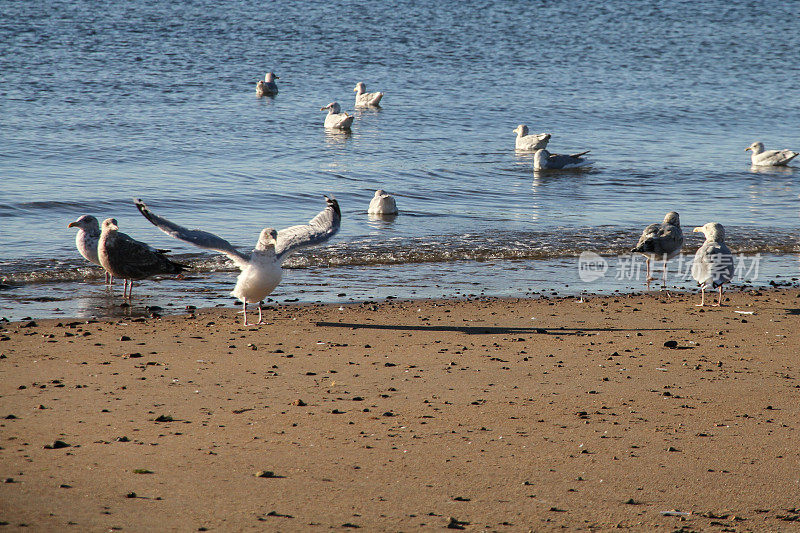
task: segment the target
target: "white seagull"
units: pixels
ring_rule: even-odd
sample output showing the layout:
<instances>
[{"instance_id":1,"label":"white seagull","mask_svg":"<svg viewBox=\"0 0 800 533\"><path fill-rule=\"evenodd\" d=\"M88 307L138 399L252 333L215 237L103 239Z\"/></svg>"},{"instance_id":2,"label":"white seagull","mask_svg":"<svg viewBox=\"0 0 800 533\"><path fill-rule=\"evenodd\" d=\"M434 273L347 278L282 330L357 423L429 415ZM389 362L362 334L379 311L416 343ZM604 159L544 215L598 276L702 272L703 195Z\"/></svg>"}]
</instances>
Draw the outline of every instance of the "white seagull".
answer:
<instances>
[{"instance_id":1,"label":"white seagull","mask_svg":"<svg viewBox=\"0 0 800 533\"><path fill-rule=\"evenodd\" d=\"M593 163L581 157L590 152L586 151L570 155L552 154L545 149L538 149L534 154L534 170L561 169L569 169L583 167Z\"/></svg>"},{"instance_id":2,"label":"white seagull","mask_svg":"<svg viewBox=\"0 0 800 533\"><path fill-rule=\"evenodd\" d=\"M379 215L394 215L398 214L395 198L381 189L377 189L371 201L368 210L368 214Z\"/></svg>"},{"instance_id":3,"label":"white seagull","mask_svg":"<svg viewBox=\"0 0 800 533\"><path fill-rule=\"evenodd\" d=\"M324 127L328 129L334 129L349 130L353 122L354 118L353 116L346 113L342 113L340 105L336 102L331 102L326 106L321 108L320 111L328 110L328 114L325 119L324 123Z\"/></svg>"},{"instance_id":4,"label":"white seagull","mask_svg":"<svg viewBox=\"0 0 800 533\"><path fill-rule=\"evenodd\" d=\"M725 236L724 228L720 223L710 222L702 226L693 228L693 232L702 232L705 236L705 241L696 253L691 269L693 277L701 287L701 303L695 306L704 306L704 289L708 286L719 291L718 302L712 306L721 306L723 284L731 280L734 273L734 259L732 253L724 242Z\"/></svg>"},{"instance_id":5,"label":"white seagull","mask_svg":"<svg viewBox=\"0 0 800 533\"><path fill-rule=\"evenodd\" d=\"M799 154L797 152L788 149L778 150L769 150L765 151L763 143L759 142L754 142L744 150L751 151L751 164L755 166L785 166Z\"/></svg>"},{"instance_id":6,"label":"white seagull","mask_svg":"<svg viewBox=\"0 0 800 533\"><path fill-rule=\"evenodd\" d=\"M365 85L363 82L358 82L353 90L356 92L355 103L355 107L378 107L381 100L384 95L385 94L381 92L367 93Z\"/></svg>"},{"instance_id":7,"label":"white seagull","mask_svg":"<svg viewBox=\"0 0 800 533\"><path fill-rule=\"evenodd\" d=\"M278 94L278 89L277 84L273 81L280 78L272 72L268 72L265 76L265 80L258 81L256 89L256 94L258 97L269 96L273 96Z\"/></svg>"},{"instance_id":8,"label":"white seagull","mask_svg":"<svg viewBox=\"0 0 800 533\"><path fill-rule=\"evenodd\" d=\"M529 135L529 130L527 126L523 124L519 124L513 131L517 136L515 142L515 149L523 151L533 151L546 148L551 136L549 133L544 133Z\"/></svg>"},{"instance_id":9,"label":"white seagull","mask_svg":"<svg viewBox=\"0 0 800 533\"><path fill-rule=\"evenodd\" d=\"M300 249L320 244L326 241L338 232L342 215L336 198L326 196L327 207L306 224L293 226L277 231L272 228L266 228L261 231L255 248L249 253L242 253L226 240L212 233L197 229L191 230L152 213L142 200L134 199L135 204L143 216L168 235L199 247L216 251L229 257L241 271L231 294L243 303L244 326L249 325L247 321L247 303L259 303L259 324L263 324L261 303L280 283L282 276L281 264L292 253Z\"/></svg>"},{"instance_id":10,"label":"white seagull","mask_svg":"<svg viewBox=\"0 0 800 533\"><path fill-rule=\"evenodd\" d=\"M68 224L68 228L77 227L78 229L76 236L76 247L80 254L87 260L99 266L102 266L98 257L98 244L101 234L99 222L93 215L83 215L76 220ZM113 278L106 270L105 275L105 284L113 284ZM112 219L116 223L116 220Z\"/></svg>"},{"instance_id":11,"label":"white seagull","mask_svg":"<svg viewBox=\"0 0 800 533\"><path fill-rule=\"evenodd\" d=\"M131 300L133 281L160 274L178 274L187 268L186 266L173 262L161 252L142 242L133 239L126 234L118 231L117 221L111 217L103 221L100 237L98 243L98 258L101 265L111 276L123 279L123 297Z\"/></svg>"},{"instance_id":12,"label":"white seagull","mask_svg":"<svg viewBox=\"0 0 800 533\"><path fill-rule=\"evenodd\" d=\"M636 246L631 251L645 256L646 262L646 281L648 288L653 279L650 274L650 259L662 259L664 263L662 288L666 286L667 270L667 261L679 254L684 243L684 238L680 224L679 214L673 211L666 214L661 224L656 223L648 225L643 232Z\"/></svg>"}]
</instances>

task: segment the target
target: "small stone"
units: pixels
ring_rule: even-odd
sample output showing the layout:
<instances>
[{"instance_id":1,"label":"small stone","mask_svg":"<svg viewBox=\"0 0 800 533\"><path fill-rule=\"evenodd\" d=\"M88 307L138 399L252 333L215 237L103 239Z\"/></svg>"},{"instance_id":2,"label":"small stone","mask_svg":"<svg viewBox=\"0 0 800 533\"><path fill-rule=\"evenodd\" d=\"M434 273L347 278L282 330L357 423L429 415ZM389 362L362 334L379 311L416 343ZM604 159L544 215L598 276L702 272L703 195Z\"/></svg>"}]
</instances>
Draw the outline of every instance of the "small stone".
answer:
<instances>
[{"instance_id":1,"label":"small stone","mask_svg":"<svg viewBox=\"0 0 800 533\"><path fill-rule=\"evenodd\" d=\"M664 343L664 347L672 349L677 348L678 344L678 342L674 340L669 340L665 342Z\"/></svg>"},{"instance_id":2,"label":"small stone","mask_svg":"<svg viewBox=\"0 0 800 533\"><path fill-rule=\"evenodd\" d=\"M260 471L255 474L255 477L264 478L274 478L279 477L272 471Z\"/></svg>"},{"instance_id":3,"label":"small stone","mask_svg":"<svg viewBox=\"0 0 800 533\"><path fill-rule=\"evenodd\" d=\"M119 341L130 341L131 339L131 338L125 335L124 335L119 338Z\"/></svg>"},{"instance_id":4,"label":"small stone","mask_svg":"<svg viewBox=\"0 0 800 533\"><path fill-rule=\"evenodd\" d=\"M304 406L308 405L301 399L297 399L291 403L293 404L291 405L298 406Z\"/></svg>"},{"instance_id":5,"label":"small stone","mask_svg":"<svg viewBox=\"0 0 800 533\"><path fill-rule=\"evenodd\" d=\"M137 498L137 494L134 492L128 492L125 497L128 498Z\"/></svg>"},{"instance_id":6,"label":"small stone","mask_svg":"<svg viewBox=\"0 0 800 533\"><path fill-rule=\"evenodd\" d=\"M174 421L173 417L169 415L160 415L153 421L160 422L170 422Z\"/></svg>"},{"instance_id":7,"label":"small stone","mask_svg":"<svg viewBox=\"0 0 800 533\"><path fill-rule=\"evenodd\" d=\"M55 440L53 444L49 446L49 444L44 446L44 449L57 449L69 447L71 445L61 440Z\"/></svg>"}]
</instances>

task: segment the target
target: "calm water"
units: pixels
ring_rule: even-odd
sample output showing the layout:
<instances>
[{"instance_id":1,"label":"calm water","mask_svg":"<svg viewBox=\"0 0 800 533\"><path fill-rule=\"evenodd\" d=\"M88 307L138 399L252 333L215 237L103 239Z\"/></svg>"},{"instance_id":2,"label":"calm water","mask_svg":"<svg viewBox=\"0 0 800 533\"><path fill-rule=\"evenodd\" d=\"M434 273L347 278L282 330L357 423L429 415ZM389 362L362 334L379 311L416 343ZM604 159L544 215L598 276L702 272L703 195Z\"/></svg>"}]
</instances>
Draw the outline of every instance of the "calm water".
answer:
<instances>
[{"instance_id":1,"label":"calm water","mask_svg":"<svg viewBox=\"0 0 800 533\"><path fill-rule=\"evenodd\" d=\"M342 231L329 245L295 257L274 299L303 301L480 294L513 295L539 290L630 290L641 283L610 276L580 285L575 256L589 249L615 259L633 246L643 226L679 210L685 231L712 220L725 224L733 250L764 257L761 273L744 278L757 283L798 275L800 167L754 171L743 148L760 139L770 148L800 148L800 63L800 24L795 3L601 1L578 9L566 2L396 2L394 7L351 1L276 4L191 2L182 3L0 2L0 251L0 275L8 288L0 290L0 315L10 317L114 313L114 297L97 282L102 273L78 256L69 222L84 214L118 218L122 230L155 246L168 248L197 269L191 280L138 283L136 305L230 305L235 272L227 262L163 235L138 214L130 199L141 196L156 212L186 225L216 232L246 249L254 246L260 228L304 223L323 207L322 193L335 193L343 209ZM515 154L513 129L520 122L553 135L548 149L559 153L592 150L590 171L534 174L531 156ZM335 100L352 113L355 82L386 93L381 110L356 111L352 135L326 134L319 108ZM376 187L396 194L401 214L393 220L370 220L365 211ZM278 97L256 99L254 85L270 69L280 76ZM687 239L687 254L701 243L697 236ZM690 288L688 280L675 278L675 285Z\"/></svg>"}]
</instances>

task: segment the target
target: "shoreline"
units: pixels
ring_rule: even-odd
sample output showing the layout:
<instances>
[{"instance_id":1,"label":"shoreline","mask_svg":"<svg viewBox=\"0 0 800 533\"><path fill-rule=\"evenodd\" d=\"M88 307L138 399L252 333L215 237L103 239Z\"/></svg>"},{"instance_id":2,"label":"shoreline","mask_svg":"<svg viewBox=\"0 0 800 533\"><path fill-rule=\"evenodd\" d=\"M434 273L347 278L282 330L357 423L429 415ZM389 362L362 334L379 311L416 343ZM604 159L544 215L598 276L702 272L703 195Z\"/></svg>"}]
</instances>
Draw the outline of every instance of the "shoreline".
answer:
<instances>
[{"instance_id":1,"label":"shoreline","mask_svg":"<svg viewBox=\"0 0 800 533\"><path fill-rule=\"evenodd\" d=\"M800 383L795 351L800 342L800 289L755 289L725 293L727 306L698 308L699 294L628 294L576 297L432 299L272 306L265 311L266 325L244 328L237 308L200 309L191 314L91 320L50 319L0 324L0 479L0 518L8 530L98 529L281 530L364 529L370 531L427 530L447 527L471 530L657 530L726 528L738 531L789 529L800 517L796 502Z\"/></svg>"}]
</instances>

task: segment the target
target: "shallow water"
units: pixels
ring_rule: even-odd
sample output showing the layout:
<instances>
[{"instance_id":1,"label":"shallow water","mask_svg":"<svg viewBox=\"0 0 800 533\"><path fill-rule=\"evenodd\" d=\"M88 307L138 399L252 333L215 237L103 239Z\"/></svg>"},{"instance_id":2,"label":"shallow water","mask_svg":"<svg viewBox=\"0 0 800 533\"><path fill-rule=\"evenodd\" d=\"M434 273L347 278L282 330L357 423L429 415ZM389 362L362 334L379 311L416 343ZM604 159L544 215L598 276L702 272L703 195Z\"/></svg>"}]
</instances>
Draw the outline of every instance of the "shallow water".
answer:
<instances>
[{"instance_id":1,"label":"shallow water","mask_svg":"<svg viewBox=\"0 0 800 533\"><path fill-rule=\"evenodd\" d=\"M130 198L141 197L158 213L186 225L215 232L248 249L262 227L304 223L323 207L322 193L335 193L343 209L342 230L329 245L294 257L276 299L310 301L395 296L512 295L550 288L559 290L577 270L576 255L590 249L614 260L633 246L644 226L678 210L686 232L712 219L725 224L732 250L771 258L756 283L798 275L798 168L751 169L745 147L759 139L770 148L799 148L800 99L796 50L800 49L800 25L792 2L752 6L718 2L602 2L575 10L566 4L518 2L441 2L433 6L408 0L391 9L356 2L284 3L279 11L250 3L160 5L136 0L99 9L91 2L7 3L0 23L3 107L0 122L0 274L12 288L0 291L0 315L14 317L111 311L98 276L74 250L74 231L65 226L83 214L118 218L122 230L155 246L169 249L196 269L195 280L136 283L141 305L232 304L228 293L236 276L227 262L161 234L137 213ZM592 168L577 172L533 173L531 155L515 153L513 128L520 122L553 135L548 149L563 153L591 149ZM356 81L386 93L382 109L357 111L351 135L325 133L319 108L336 99L351 113ZM402 214L391 220L370 220L365 211L377 187L395 194ZM280 92L275 98L255 98L255 83L268 69L278 73ZM641 283L614 284L606 277L589 284L589 291L638 290ZM687 254L701 244L696 235L687 238Z\"/></svg>"}]
</instances>

